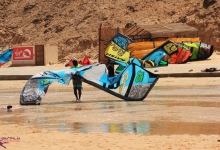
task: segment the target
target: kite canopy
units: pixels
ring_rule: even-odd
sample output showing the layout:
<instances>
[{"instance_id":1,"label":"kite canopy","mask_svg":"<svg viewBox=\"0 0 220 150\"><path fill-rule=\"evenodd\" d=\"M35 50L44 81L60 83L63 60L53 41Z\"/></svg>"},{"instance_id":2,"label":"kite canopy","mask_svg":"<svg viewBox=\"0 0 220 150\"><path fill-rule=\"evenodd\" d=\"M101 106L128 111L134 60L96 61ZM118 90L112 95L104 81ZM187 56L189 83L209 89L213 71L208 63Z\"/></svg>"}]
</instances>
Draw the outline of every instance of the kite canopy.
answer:
<instances>
[{"instance_id":1,"label":"kite canopy","mask_svg":"<svg viewBox=\"0 0 220 150\"><path fill-rule=\"evenodd\" d=\"M5 51L1 54L0 55L0 67L5 63L9 61L11 58L13 49L12 48Z\"/></svg>"},{"instance_id":2,"label":"kite canopy","mask_svg":"<svg viewBox=\"0 0 220 150\"><path fill-rule=\"evenodd\" d=\"M197 41L200 39L194 38L171 38L174 40L179 42L175 42L171 40L170 39L164 42L165 41L151 41L139 42L135 42L128 44L127 48L131 53L131 57L140 58L145 65L145 67L153 67L164 66L168 66L168 64L180 64L185 63L189 61L196 60L201 60L209 58L212 55L214 48L212 45L210 45L200 42ZM192 43L187 41L192 40ZM186 40L181 42L180 41L180 40ZM155 49L153 48L156 47Z\"/></svg>"},{"instance_id":3,"label":"kite canopy","mask_svg":"<svg viewBox=\"0 0 220 150\"><path fill-rule=\"evenodd\" d=\"M169 56L174 53L177 52L177 48L175 44L171 41L169 40L167 41L160 46L155 49L143 57L141 60L143 60L145 64L145 67L154 67L163 66L167 66L168 64L167 60L162 59L167 56Z\"/></svg>"},{"instance_id":4,"label":"kite canopy","mask_svg":"<svg viewBox=\"0 0 220 150\"><path fill-rule=\"evenodd\" d=\"M129 60L131 54L127 50L127 46L133 41L130 38L120 33L119 32L116 36L112 37L107 46L105 50L105 56L109 58L110 59L115 60L121 62L127 63Z\"/></svg>"},{"instance_id":5,"label":"kite canopy","mask_svg":"<svg viewBox=\"0 0 220 150\"><path fill-rule=\"evenodd\" d=\"M72 76L76 76L80 78L85 82L111 94L122 99L130 101L140 101L144 99L148 94L153 87L156 82L159 78L159 76L152 73L146 70L134 63L127 65L125 69L115 76L110 78L108 75L108 71L105 64L95 63L90 65L82 66L79 68L73 68L64 70L56 71L47 71L39 73L33 76L28 80L23 89L20 95L20 105L40 104L42 99L45 95L49 87L52 83L56 81L59 83L69 85Z\"/></svg>"},{"instance_id":6,"label":"kite canopy","mask_svg":"<svg viewBox=\"0 0 220 150\"><path fill-rule=\"evenodd\" d=\"M190 61L199 60L203 60L208 58L212 55L214 50L214 46L212 45L207 44L200 42L182 42L181 44L184 46L186 46L190 48L192 52L192 56L190 57Z\"/></svg>"},{"instance_id":7,"label":"kite canopy","mask_svg":"<svg viewBox=\"0 0 220 150\"><path fill-rule=\"evenodd\" d=\"M165 66L169 64L180 64L185 63L189 61L196 60L203 60L208 58L212 55L214 48L212 45L204 44L206 43L196 42L188 42L176 43L170 40L168 40L160 46L153 50L149 53L144 56L141 60L143 60L145 64L145 67L150 67Z\"/></svg>"}]
</instances>

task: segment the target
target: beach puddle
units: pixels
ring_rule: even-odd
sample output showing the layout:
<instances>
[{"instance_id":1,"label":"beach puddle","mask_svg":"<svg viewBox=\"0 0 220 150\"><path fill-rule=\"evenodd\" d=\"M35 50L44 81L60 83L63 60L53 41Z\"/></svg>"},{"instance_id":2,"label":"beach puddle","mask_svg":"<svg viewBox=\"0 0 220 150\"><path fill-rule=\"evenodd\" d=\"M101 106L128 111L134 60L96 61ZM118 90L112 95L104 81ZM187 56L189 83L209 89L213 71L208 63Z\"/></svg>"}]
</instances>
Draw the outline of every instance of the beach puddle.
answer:
<instances>
[{"instance_id":1,"label":"beach puddle","mask_svg":"<svg viewBox=\"0 0 220 150\"><path fill-rule=\"evenodd\" d=\"M1 121L5 122L5 124L15 124L27 126L33 128L46 129L52 131L66 132L83 133L124 133L160 135L185 134L195 135L206 134L220 134L220 122L207 122L207 120L203 120L187 122L181 121L178 116L172 115L177 113L184 114L185 110L179 111L172 109L164 114L161 110L173 107L197 107L201 109L204 107L213 107L217 108L220 107L220 103L210 102L178 102L170 101L162 102L158 101L128 102L111 102L98 102L94 103L86 102L76 103L68 102L61 104L42 104L39 106L25 106L15 109L2 111ZM197 111L198 115L197 117L201 117L203 114Z\"/></svg>"},{"instance_id":2,"label":"beach puddle","mask_svg":"<svg viewBox=\"0 0 220 150\"><path fill-rule=\"evenodd\" d=\"M170 122L169 120L165 121L138 121L134 122L114 123L94 123L76 122L72 121L64 120L60 117L43 117L28 119L28 120L23 117L19 117L11 116L12 117L7 117L2 120L7 124L15 124L27 126L34 128L45 129L51 131L67 132L82 133L128 133L148 135L166 135L181 134L198 135L202 134L207 135L217 134L218 136L220 133L220 125L219 127L220 122L212 123L187 122Z\"/></svg>"},{"instance_id":3,"label":"beach puddle","mask_svg":"<svg viewBox=\"0 0 220 150\"><path fill-rule=\"evenodd\" d=\"M219 118L220 108L219 94L220 86L207 87L201 86L188 87L188 86L166 86L161 87L155 87L144 101L131 102L127 102L117 98L113 98L104 92L94 91L90 88L87 92L86 88L83 94L88 97L81 102L77 102L71 99L74 97L71 90L59 89L58 93L56 89L51 89L43 100L41 105L20 106L18 103L19 95L19 90L10 90L18 93L14 96L7 90L1 93L0 104L6 106L7 106L5 99L10 100L10 104L14 107L10 110L5 109L0 109L1 117L1 121L5 124L15 124L34 128L45 129L51 131L83 133L128 133L149 135L164 135L183 134L198 135L203 134L207 135L214 134L220 134L220 116ZM100 98L96 99L98 94L107 99Z\"/></svg>"}]
</instances>

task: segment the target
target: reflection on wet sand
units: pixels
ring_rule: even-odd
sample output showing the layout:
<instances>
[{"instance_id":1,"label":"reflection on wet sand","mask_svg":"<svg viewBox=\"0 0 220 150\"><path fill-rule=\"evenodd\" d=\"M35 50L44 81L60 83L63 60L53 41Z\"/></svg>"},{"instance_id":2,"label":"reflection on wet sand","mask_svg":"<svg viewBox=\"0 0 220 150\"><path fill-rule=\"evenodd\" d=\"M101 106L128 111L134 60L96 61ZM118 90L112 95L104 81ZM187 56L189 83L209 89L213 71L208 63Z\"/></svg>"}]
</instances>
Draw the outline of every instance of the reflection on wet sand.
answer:
<instances>
[{"instance_id":1,"label":"reflection on wet sand","mask_svg":"<svg viewBox=\"0 0 220 150\"><path fill-rule=\"evenodd\" d=\"M196 135L205 134L220 134L220 131L219 122L215 123L206 123L178 122L169 122L169 120L166 122L153 122L141 121L137 122L115 123L87 123L75 122L69 123L65 120L61 120L61 118L56 119L51 117L41 117L30 120L27 121L24 117L18 117L14 116L12 117L4 118L5 123L13 123L21 125L30 126L36 128L46 129L55 131L66 132L75 132L90 133L94 132L99 133L105 132L112 133L127 133L142 134L161 135L184 134Z\"/></svg>"},{"instance_id":2,"label":"reflection on wet sand","mask_svg":"<svg viewBox=\"0 0 220 150\"><path fill-rule=\"evenodd\" d=\"M13 96L9 90L1 91L0 105L5 105L9 104L4 99L8 99L14 108L8 112L5 108L0 110L1 116L1 120L6 124L16 124L36 128L52 130L63 132L78 132L89 133L93 132L124 133L160 135L185 134L199 135L202 134L220 134L219 117L220 111L219 92L220 86L215 86L212 90L203 86L194 86L193 91L186 86L168 86L166 87L155 87L155 88L144 101L136 102L128 102L112 97L103 92L88 90L84 90L85 100L79 103L70 99L73 95L72 91L63 89L58 92L53 93L54 89L50 90L41 104L41 105L20 106L18 103L19 94L20 91L16 89L12 91L13 95L15 92L18 96ZM95 96L99 93L100 95L98 100Z\"/></svg>"}]
</instances>

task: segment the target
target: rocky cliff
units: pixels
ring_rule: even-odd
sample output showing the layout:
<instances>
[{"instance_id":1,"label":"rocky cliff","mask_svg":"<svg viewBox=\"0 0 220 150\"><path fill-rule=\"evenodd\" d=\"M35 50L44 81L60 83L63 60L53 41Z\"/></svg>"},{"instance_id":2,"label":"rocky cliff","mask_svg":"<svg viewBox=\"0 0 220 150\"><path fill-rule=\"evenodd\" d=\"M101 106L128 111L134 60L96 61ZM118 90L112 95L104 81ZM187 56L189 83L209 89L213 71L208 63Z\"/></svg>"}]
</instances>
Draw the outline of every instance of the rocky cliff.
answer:
<instances>
[{"instance_id":1,"label":"rocky cliff","mask_svg":"<svg viewBox=\"0 0 220 150\"><path fill-rule=\"evenodd\" d=\"M57 44L59 47L59 57L60 59L66 55L77 52L81 52L88 50L98 53L98 29L101 22L104 27L124 27L128 23L146 24L150 25L155 24L174 23L181 22L197 28L199 31L199 36L203 42L214 45L216 50L220 48L220 1L214 1L210 0L205 3L201 0L181 0L179 1L167 0L94 0L90 1L86 0L0 0L0 51L11 45L21 45L52 44Z\"/></svg>"}]
</instances>

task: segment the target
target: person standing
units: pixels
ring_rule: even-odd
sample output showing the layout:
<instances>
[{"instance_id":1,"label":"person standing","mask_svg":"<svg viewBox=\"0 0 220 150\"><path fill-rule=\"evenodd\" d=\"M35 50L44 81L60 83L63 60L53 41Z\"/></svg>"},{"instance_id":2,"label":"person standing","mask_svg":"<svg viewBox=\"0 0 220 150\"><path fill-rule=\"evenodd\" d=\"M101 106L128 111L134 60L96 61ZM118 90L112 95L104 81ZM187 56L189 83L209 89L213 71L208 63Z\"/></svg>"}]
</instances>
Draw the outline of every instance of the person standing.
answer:
<instances>
[{"instance_id":1,"label":"person standing","mask_svg":"<svg viewBox=\"0 0 220 150\"><path fill-rule=\"evenodd\" d=\"M74 94L76 98L76 101L80 101L81 100L82 90L82 79L76 76L73 76L72 79ZM78 63L78 62L76 58L73 58L72 61L73 64L71 68L78 68L82 66Z\"/></svg>"}]
</instances>

